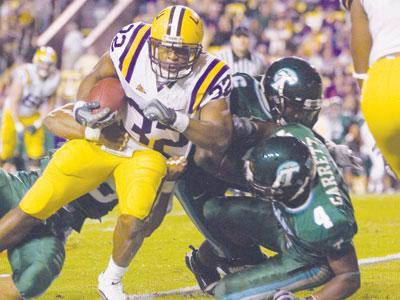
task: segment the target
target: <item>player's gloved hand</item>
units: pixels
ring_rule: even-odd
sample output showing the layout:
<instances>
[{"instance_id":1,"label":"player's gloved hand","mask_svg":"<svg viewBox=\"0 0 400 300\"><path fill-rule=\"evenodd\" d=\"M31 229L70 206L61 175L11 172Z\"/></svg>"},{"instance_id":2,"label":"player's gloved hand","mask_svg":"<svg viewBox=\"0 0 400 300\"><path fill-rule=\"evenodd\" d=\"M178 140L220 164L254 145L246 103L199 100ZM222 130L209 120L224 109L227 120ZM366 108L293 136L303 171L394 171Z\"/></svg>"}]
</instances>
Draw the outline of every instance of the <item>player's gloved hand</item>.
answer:
<instances>
[{"instance_id":1,"label":"player's gloved hand","mask_svg":"<svg viewBox=\"0 0 400 300\"><path fill-rule=\"evenodd\" d=\"M18 134L22 134L24 132L25 128L23 124L19 122L15 123L15 129L17 133Z\"/></svg>"},{"instance_id":2,"label":"player's gloved hand","mask_svg":"<svg viewBox=\"0 0 400 300\"><path fill-rule=\"evenodd\" d=\"M249 118L243 117L239 117L236 115L232 115L233 127L234 136L238 139L245 138L249 136L254 133L257 129L257 125L251 120Z\"/></svg>"},{"instance_id":3,"label":"player's gloved hand","mask_svg":"<svg viewBox=\"0 0 400 300\"><path fill-rule=\"evenodd\" d=\"M329 151L333 157L338 166L343 168L344 167L352 167L361 170L363 169L362 165L363 165L362 159L357 156L353 154L353 152L348 146L334 143L329 141L330 142L326 142L326 145Z\"/></svg>"},{"instance_id":4,"label":"player's gloved hand","mask_svg":"<svg viewBox=\"0 0 400 300\"><path fill-rule=\"evenodd\" d=\"M35 133L36 133L37 130L41 128L42 124L42 120L38 119L40 120L36 120L33 124L33 125L28 126L26 129L26 131L32 135Z\"/></svg>"},{"instance_id":5,"label":"player's gloved hand","mask_svg":"<svg viewBox=\"0 0 400 300\"><path fill-rule=\"evenodd\" d=\"M294 294L288 291L282 290L280 290L276 292L273 297L273 300L297 300L297 299L294 295Z\"/></svg>"},{"instance_id":6,"label":"player's gloved hand","mask_svg":"<svg viewBox=\"0 0 400 300\"><path fill-rule=\"evenodd\" d=\"M173 124L175 121L177 116L176 112L172 109L167 107L163 104L157 99L152 99L144 109L143 111L145 116L149 119L153 121L157 121L169 126Z\"/></svg>"},{"instance_id":7,"label":"player's gloved hand","mask_svg":"<svg viewBox=\"0 0 400 300\"><path fill-rule=\"evenodd\" d=\"M73 110L73 114L76 121L80 124L88 127L95 128L103 128L107 127L113 123L116 118L116 112L111 112L107 106L98 112L92 112L100 107L100 103L96 101L90 102L81 101L77 101L74 106Z\"/></svg>"},{"instance_id":8,"label":"player's gloved hand","mask_svg":"<svg viewBox=\"0 0 400 300\"><path fill-rule=\"evenodd\" d=\"M163 104L157 99L152 99L143 110L144 115L149 119L153 121L157 121L174 129L180 132L184 132L188 126L190 121L189 117L187 115L177 112L172 109L167 107Z\"/></svg>"}]
</instances>

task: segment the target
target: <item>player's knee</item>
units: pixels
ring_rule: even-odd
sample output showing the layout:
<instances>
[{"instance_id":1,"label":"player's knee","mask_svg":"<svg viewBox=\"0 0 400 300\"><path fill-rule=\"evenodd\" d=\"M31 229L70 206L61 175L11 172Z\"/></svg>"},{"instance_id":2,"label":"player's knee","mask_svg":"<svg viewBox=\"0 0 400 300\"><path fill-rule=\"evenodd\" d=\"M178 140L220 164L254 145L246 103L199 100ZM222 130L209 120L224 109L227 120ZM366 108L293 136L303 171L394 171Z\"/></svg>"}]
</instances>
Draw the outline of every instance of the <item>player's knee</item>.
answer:
<instances>
[{"instance_id":1,"label":"player's knee","mask_svg":"<svg viewBox=\"0 0 400 300\"><path fill-rule=\"evenodd\" d=\"M34 160L38 160L43 157L44 153L44 150L42 146L37 147L27 148L27 155L30 159Z\"/></svg>"},{"instance_id":2,"label":"player's knee","mask_svg":"<svg viewBox=\"0 0 400 300\"><path fill-rule=\"evenodd\" d=\"M47 264L36 262L30 266L25 270L23 274L17 278L14 277L15 284L18 290L23 298L32 298L37 297L44 293L48 289L55 277Z\"/></svg>"},{"instance_id":3,"label":"player's knee","mask_svg":"<svg viewBox=\"0 0 400 300\"><path fill-rule=\"evenodd\" d=\"M38 219L43 220L47 219L51 215L60 208L57 203L50 202L55 192L54 183L50 180L46 180L42 177L37 180L35 184L28 192L21 201L19 205L20 209L27 214Z\"/></svg>"},{"instance_id":4,"label":"player's knee","mask_svg":"<svg viewBox=\"0 0 400 300\"><path fill-rule=\"evenodd\" d=\"M125 237L129 239L133 239L137 237L140 233L144 235L144 231L146 227L146 222L135 217L130 215L124 214L123 214L119 216L118 221L118 227L121 228L122 233L124 233Z\"/></svg>"}]
</instances>

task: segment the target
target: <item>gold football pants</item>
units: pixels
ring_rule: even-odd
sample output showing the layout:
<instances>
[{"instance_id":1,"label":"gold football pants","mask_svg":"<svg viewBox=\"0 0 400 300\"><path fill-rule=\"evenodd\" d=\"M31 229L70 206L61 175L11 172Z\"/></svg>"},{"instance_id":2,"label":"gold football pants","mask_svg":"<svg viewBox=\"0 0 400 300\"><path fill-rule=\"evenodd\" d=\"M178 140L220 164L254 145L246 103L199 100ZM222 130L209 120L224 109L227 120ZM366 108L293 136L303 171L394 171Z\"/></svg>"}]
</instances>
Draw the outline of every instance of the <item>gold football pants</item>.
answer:
<instances>
[{"instance_id":1,"label":"gold football pants","mask_svg":"<svg viewBox=\"0 0 400 300\"><path fill-rule=\"evenodd\" d=\"M167 170L165 157L160 153L150 149L146 150L135 151L131 157L127 158L114 155L101 150L100 146L85 140L71 140L63 145L53 156L43 174L27 193L20 203L20 208L27 214L43 220L50 216L63 206L92 190L111 176L114 177L121 213L131 215L139 219L145 219L150 213L158 191Z\"/></svg>"},{"instance_id":2,"label":"gold football pants","mask_svg":"<svg viewBox=\"0 0 400 300\"><path fill-rule=\"evenodd\" d=\"M9 111L5 111L3 115L2 121L1 134L1 144L0 159L5 160L11 159L14 155L17 142L17 134L14 121ZM32 134L25 132L23 136L23 141L25 145L27 156L33 160L37 160L41 158L44 154L44 147L45 135L44 128L40 127L34 134ZM39 119L40 115L37 113L29 117L20 117L21 123L26 127L33 125L35 121Z\"/></svg>"},{"instance_id":3,"label":"gold football pants","mask_svg":"<svg viewBox=\"0 0 400 300\"><path fill-rule=\"evenodd\" d=\"M377 145L385 159L400 179L400 56L395 58L383 58L374 63L368 72L368 79L364 82L361 106L365 119L370 130L373 135Z\"/></svg>"}]
</instances>

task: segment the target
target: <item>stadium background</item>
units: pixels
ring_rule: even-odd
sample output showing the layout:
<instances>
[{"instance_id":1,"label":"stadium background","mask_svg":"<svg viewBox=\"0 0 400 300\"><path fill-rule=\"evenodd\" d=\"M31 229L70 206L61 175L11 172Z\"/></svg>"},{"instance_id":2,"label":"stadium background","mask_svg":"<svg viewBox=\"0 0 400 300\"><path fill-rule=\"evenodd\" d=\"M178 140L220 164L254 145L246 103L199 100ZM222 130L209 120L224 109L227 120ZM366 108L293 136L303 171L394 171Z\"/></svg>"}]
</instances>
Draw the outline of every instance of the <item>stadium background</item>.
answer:
<instances>
[{"instance_id":1,"label":"stadium background","mask_svg":"<svg viewBox=\"0 0 400 300\"><path fill-rule=\"evenodd\" d=\"M176 1L172 3L187 4L202 16L206 26L204 45L210 52L216 52L228 45L233 29L239 25L248 27L251 33L251 47L261 55L266 66L276 58L289 55L295 55L308 59L323 76L324 92L324 106L318 126L320 133L338 143L346 144L364 160L364 170L344 170L347 182L355 195L355 205L360 231L355 241L360 258L380 257L400 252L400 239L397 233L400 223L400 206L397 192L397 183L381 169L379 178L371 178L371 172L376 161L371 154L371 144L363 126L363 121L359 111L359 91L352 76L352 63L349 42L349 21L338 0L284 0L280 1L266 0L222 1L204 0L200 1ZM99 0L6 0L1 2L0 11L0 106L4 101L10 81L13 67L22 62L29 61L38 45L47 44L55 48L59 56L59 66L62 70L62 83L58 90L59 105L73 100L80 80L107 49L112 37L119 28L133 21L150 22L157 12L169 5L171 1ZM189 243L199 243L201 238L177 204L162 227L147 243L132 265L126 279L125 286L128 292L138 294L180 288L194 285L191 274L184 269L183 257ZM116 212L100 225L90 223L81 235L74 235L67 245L68 253L65 268L61 276L43 299L96 299L96 275L106 263L111 247L111 233ZM400 262L393 261L362 268L363 274L363 286L353 299L400 299ZM0 274L7 269L5 256L0 258Z\"/></svg>"}]
</instances>

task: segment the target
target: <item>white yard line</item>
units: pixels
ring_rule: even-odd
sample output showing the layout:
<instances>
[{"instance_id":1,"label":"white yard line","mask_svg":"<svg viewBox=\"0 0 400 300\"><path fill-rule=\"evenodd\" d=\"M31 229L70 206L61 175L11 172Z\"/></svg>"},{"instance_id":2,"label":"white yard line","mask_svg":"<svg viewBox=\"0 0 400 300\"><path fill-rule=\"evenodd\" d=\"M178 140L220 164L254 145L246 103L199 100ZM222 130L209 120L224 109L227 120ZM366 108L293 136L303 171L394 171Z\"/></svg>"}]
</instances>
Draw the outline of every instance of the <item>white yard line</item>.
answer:
<instances>
[{"instance_id":1,"label":"white yard line","mask_svg":"<svg viewBox=\"0 0 400 300\"><path fill-rule=\"evenodd\" d=\"M132 300L151 299L165 296L178 295L183 296L185 295L202 294L198 286L194 286L190 287L187 287L166 291L150 293L146 294L136 295L130 295L128 300ZM362 259L359 260L359 265L364 266L383 263L398 260L400 260L400 253L379 257L374 257Z\"/></svg>"},{"instance_id":2,"label":"white yard line","mask_svg":"<svg viewBox=\"0 0 400 300\"><path fill-rule=\"evenodd\" d=\"M362 265L366 265L377 264L387 262L398 260L400 260L400 253L398 253L394 254L380 257L376 257L361 259L359 261L359 265L364 266Z\"/></svg>"}]
</instances>

